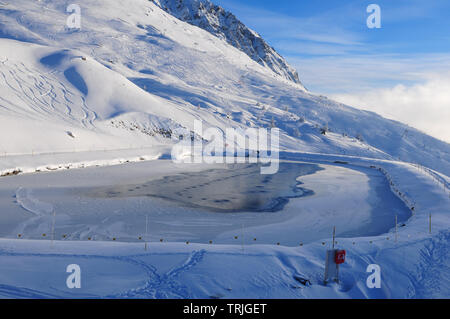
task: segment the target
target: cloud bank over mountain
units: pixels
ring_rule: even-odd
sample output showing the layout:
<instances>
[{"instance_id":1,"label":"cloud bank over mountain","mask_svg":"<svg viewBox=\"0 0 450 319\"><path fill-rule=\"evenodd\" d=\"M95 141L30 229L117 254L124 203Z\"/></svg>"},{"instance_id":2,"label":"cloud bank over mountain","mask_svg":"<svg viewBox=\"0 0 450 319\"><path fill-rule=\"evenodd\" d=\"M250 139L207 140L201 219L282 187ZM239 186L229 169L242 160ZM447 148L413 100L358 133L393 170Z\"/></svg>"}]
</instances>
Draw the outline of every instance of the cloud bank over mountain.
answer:
<instances>
[{"instance_id":1,"label":"cloud bank over mountain","mask_svg":"<svg viewBox=\"0 0 450 319\"><path fill-rule=\"evenodd\" d=\"M383 88L346 94L335 94L331 96L340 102L376 112L388 118L402 121L446 142L450 142L450 128L449 124L450 114L450 74L444 75L433 75L425 83L408 86L399 84L391 88Z\"/></svg>"}]
</instances>

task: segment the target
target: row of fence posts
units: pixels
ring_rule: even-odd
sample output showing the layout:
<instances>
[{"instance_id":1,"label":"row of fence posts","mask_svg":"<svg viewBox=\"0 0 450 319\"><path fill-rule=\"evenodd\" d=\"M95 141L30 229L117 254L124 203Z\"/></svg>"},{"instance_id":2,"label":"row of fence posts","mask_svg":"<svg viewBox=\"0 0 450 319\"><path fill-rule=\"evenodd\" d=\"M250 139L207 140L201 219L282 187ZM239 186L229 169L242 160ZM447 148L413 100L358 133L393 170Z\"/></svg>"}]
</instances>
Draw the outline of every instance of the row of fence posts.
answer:
<instances>
[{"instance_id":1,"label":"row of fence posts","mask_svg":"<svg viewBox=\"0 0 450 319\"><path fill-rule=\"evenodd\" d=\"M130 146L127 148L122 148L110 149L103 147L98 148L94 147L89 149L77 149L75 148L71 149L48 151L37 151L33 149L28 153L9 153L6 151L0 151L0 156L6 157L9 156L25 156L29 155L33 156L38 155L52 155L72 153L95 152L108 152L132 150L141 150L149 146L128 145Z\"/></svg>"},{"instance_id":2,"label":"row of fence posts","mask_svg":"<svg viewBox=\"0 0 450 319\"><path fill-rule=\"evenodd\" d=\"M441 183L442 183L444 191L445 192L449 191L449 198L450 196L450 188L447 187L446 182L444 178L439 179L435 174L436 173L431 173L428 168L425 167L420 164L416 163L416 166L419 171L422 171L430 176L438 185Z\"/></svg>"},{"instance_id":3,"label":"row of fence posts","mask_svg":"<svg viewBox=\"0 0 450 319\"><path fill-rule=\"evenodd\" d=\"M144 239L141 235L137 238L141 241L144 240L144 248L146 252L148 249L148 214L145 217L145 234ZM55 232L56 212L54 209L52 214L51 233L51 245L53 246L55 239ZM398 215L395 215L395 229L394 234L395 242L398 243ZM245 243L244 236L244 232L245 228L243 223L241 226L241 248L243 252L244 250ZM433 214L429 213L428 218L428 233L431 234L432 232L432 215ZM337 242L335 239L335 234L336 228L334 225L333 230L333 240L332 244L333 250L335 245ZM68 235L63 233L62 238L67 239ZM17 234L18 238L23 238L23 234ZM43 233L41 237L47 237L47 233ZM239 236L235 235L233 239L238 240ZM117 239L116 237L112 237L112 241L116 241ZM160 243L164 242L164 238L160 238ZM282 244L278 241L275 245L279 246ZM326 246L326 242L321 242L322 246ZM257 237L253 237L253 241L257 241ZM213 240L209 240L209 244L213 244ZM356 245L356 241L352 241L352 245ZM304 243L300 242L299 246L302 247ZM89 242L94 238L88 237ZM190 244L190 242L186 240L186 244ZM369 244L373 244L373 241L369 241ZM385 239L390 240L389 236Z\"/></svg>"}]
</instances>

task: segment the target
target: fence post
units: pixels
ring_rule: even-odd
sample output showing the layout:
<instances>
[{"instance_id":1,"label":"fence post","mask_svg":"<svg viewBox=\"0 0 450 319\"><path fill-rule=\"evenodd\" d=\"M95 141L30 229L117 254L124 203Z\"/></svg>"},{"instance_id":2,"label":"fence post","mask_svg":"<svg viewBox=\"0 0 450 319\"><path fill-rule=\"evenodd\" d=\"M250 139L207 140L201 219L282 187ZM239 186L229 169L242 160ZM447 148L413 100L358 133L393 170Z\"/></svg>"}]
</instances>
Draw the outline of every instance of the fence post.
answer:
<instances>
[{"instance_id":1,"label":"fence post","mask_svg":"<svg viewBox=\"0 0 450 319\"><path fill-rule=\"evenodd\" d=\"M399 216L395 215L395 241L397 244L398 236L398 217Z\"/></svg>"},{"instance_id":2,"label":"fence post","mask_svg":"<svg viewBox=\"0 0 450 319\"><path fill-rule=\"evenodd\" d=\"M147 246L148 230L148 215L146 215L146 219L145 234L145 251L147 251L148 245Z\"/></svg>"},{"instance_id":3,"label":"fence post","mask_svg":"<svg viewBox=\"0 0 450 319\"><path fill-rule=\"evenodd\" d=\"M431 235L432 231L432 215L430 212L429 217L429 232Z\"/></svg>"},{"instance_id":4,"label":"fence post","mask_svg":"<svg viewBox=\"0 0 450 319\"><path fill-rule=\"evenodd\" d=\"M242 239L242 251L244 251L244 224L242 224L242 237L241 235Z\"/></svg>"},{"instance_id":5,"label":"fence post","mask_svg":"<svg viewBox=\"0 0 450 319\"><path fill-rule=\"evenodd\" d=\"M335 247L335 236L336 228L334 225L333 229L332 244L332 249L336 248Z\"/></svg>"},{"instance_id":6,"label":"fence post","mask_svg":"<svg viewBox=\"0 0 450 319\"><path fill-rule=\"evenodd\" d=\"M56 212L54 208L53 209L53 213L52 224L52 228L51 232L52 234L51 245L53 246L55 231L55 218Z\"/></svg>"}]
</instances>

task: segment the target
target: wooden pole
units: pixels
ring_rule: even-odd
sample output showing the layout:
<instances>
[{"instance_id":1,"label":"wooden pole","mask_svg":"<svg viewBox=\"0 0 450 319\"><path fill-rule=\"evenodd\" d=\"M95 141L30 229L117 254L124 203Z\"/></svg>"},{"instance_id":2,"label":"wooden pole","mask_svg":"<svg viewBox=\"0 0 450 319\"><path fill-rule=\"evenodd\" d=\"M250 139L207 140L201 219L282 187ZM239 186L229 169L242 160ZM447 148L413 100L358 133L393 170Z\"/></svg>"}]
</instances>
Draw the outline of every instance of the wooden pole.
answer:
<instances>
[{"instance_id":1,"label":"wooden pole","mask_svg":"<svg viewBox=\"0 0 450 319\"><path fill-rule=\"evenodd\" d=\"M52 246L53 246L55 229L55 218L56 212L54 208L53 211L52 226L52 231L51 229L52 234L52 238L51 242Z\"/></svg>"},{"instance_id":2,"label":"wooden pole","mask_svg":"<svg viewBox=\"0 0 450 319\"><path fill-rule=\"evenodd\" d=\"M242 235L241 233L242 241L242 251L244 251L244 224L242 224Z\"/></svg>"},{"instance_id":3,"label":"wooden pole","mask_svg":"<svg viewBox=\"0 0 450 319\"><path fill-rule=\"evenodd\" d=\"M332 249L336 248L335 247L335 236L336 228L334 225L333 229L333 233L332 240L333 240L332 245Z\"/></svg>"},{"instance_id":4,"label":"wooden pole","mask_svg":"<svg viewBox=\"0 0 450 319\"><path fill-rule=\"evenodd\" d=\"M146 222L145 226L146 224L145 231L145 237L144 242L145 240L145 249L147 252L147 248L148 244L147 246L148 229L148 215L146 215Z\"/></svg>"},{"instance_id":5,"label":"wooden pole","mask_svg":"<svg viewBox=\"0 0 450 319\"><path fill-rule=\"evenodd\" d=\"M432 231L432 215L430 212L429 217L429 232L431 235Z\"/></svg>"},{"instance_id":6,"label":"wooden pole","mask_svg":"<svg viewBox=\"0 0 450 319\"><path fill-rule=\"evenodd\" d=\"M395 215L395 241L397 244L398 236L398 217L399 216Z\"/></svg>"}]
</instances>

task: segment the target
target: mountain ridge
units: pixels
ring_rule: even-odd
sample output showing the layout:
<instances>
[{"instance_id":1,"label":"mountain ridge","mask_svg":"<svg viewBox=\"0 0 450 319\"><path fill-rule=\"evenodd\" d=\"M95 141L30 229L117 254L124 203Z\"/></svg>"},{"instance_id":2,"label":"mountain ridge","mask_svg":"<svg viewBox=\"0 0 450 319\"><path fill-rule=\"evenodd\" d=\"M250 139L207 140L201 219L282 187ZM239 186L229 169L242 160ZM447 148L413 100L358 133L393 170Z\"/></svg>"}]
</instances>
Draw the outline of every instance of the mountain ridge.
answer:
<instances>
[{"instance_id":1,"label":"mountain ridge","mask_svg":"<svg viewBox=\"0 0 450 319\"><path fill-rule=\"evenodd\" d=\"M298 72L271 46L256 32L248 27L243 23L232 13L215 4L208 0L151 0L162 9L179 19L192 25L199 27L224 40L228 43L245 53L256 62L271 69L275 73L291 81L304 87L299 78Z\"/></svg>"}]
</instances>

